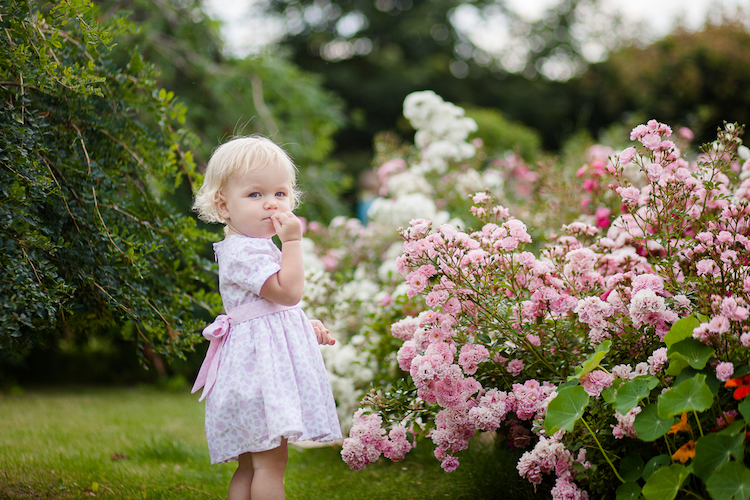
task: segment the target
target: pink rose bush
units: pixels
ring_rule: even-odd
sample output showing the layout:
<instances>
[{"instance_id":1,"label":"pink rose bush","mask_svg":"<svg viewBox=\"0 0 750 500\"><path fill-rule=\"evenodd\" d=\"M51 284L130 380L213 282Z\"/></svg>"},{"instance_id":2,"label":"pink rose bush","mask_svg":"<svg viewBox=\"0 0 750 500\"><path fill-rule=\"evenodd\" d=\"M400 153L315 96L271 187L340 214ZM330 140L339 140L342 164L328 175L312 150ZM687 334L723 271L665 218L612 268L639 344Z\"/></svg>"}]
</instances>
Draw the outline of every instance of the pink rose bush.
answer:
<instances>
[{"instance_id":1,"label":"pink rose bush","mask_svg":"<svg viewBox=\"0 0 750 500\"><path fill-rule=\"evenodd\" d=\"M585 203L580 204L582 215L543 241L534 238L535 230L514 215L489 189L467 194L476 223L416 216L398 230L403 240L394 268L403 278L401 316L391 326L394 360L406 379L365 395L341 454L346 462L359 470L382 454L400 460L415 439L430 439L443 468L450 473L460 465L460 455L478 432L493 432L511 447L525 449L516 467L520 476L547 489L553 498L675 498L681 489L700 498L731 498L722 493L730 484L745 492L750 486L750 470L744 464L745 419L750 418L750 405L729 388L748 373L750 274L750 197L737 154L742 127L727 125L693 162L683 157L668 125L652 120L631 130L631 144L619 152L599 148L578 172ZM729 453L715 451L734 446Z\"/></svg>"}]
</instances>

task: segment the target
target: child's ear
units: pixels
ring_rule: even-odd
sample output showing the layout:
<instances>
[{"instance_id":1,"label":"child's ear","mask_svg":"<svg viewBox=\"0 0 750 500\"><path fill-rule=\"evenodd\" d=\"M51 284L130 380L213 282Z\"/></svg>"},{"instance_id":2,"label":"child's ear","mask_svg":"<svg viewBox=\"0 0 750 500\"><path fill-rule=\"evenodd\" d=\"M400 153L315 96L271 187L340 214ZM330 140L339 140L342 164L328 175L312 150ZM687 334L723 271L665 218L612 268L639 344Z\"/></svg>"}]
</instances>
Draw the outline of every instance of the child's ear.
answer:
<instances>
[{"instance_id":1,"label":"child's ear","mask_svg":"<svg viewBox=\"0 0 750 500\"><path fill-rule=\"evenodd\" d=\"M218 213L221 218L227 220L229 217L229 213L227 207L227 202L221 193L217 193L215 205Z\"/></svg>"}]
</instances>

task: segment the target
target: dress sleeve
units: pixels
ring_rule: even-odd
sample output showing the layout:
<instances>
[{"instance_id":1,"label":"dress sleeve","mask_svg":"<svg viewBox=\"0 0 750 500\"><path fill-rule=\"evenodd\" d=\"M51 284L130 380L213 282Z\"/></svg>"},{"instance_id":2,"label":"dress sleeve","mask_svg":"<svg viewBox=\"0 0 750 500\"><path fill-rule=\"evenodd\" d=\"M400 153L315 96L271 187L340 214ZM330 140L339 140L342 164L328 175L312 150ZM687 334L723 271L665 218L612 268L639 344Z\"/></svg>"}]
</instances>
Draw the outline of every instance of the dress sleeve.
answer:
<instances>
[{"instance_id":1,"label":"dress sleeve","mask_svg":"<svg viewBox=\"0 0 750 500\"><path fill-rule=\"evenodd\" d=\"M248 238L238 238L231 252L232 281L255 294L260 296L260 290L268 278L280 270L280 252L270 239Z\"/></svg>"}]
</instances>

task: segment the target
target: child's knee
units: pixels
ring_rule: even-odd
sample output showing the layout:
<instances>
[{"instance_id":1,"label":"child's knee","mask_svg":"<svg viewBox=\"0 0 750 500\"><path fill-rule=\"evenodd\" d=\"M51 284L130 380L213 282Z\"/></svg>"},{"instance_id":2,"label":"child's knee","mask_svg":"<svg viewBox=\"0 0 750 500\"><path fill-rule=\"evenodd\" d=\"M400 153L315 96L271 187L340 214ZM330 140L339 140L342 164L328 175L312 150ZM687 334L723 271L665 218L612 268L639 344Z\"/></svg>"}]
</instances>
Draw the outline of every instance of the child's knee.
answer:
<instances>
[{"instance_id":1,"label":"child's knee","mask_svg":"<svg viewBox=\"0 0 750 500\"><path fill-rule=\"evenodd\" d=\"M262 469L270 470L270 469L283 471L287 465L288 455L286 440L284 440L280 446L271 450L252 454L252 467L257 470Z\"/></svg>"}]
</instances>

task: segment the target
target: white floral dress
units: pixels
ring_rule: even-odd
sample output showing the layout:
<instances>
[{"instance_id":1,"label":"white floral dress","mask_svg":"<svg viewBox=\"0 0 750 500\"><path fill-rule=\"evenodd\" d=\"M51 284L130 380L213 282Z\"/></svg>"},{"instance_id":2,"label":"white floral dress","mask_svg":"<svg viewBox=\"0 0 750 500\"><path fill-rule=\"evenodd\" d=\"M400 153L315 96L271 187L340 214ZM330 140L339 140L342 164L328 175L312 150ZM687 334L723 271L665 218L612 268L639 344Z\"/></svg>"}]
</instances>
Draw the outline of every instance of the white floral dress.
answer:
<instances>
[{"instance_id":1,"label":"white floral dress","mask_svg":"<svg viewBox=\"0 0 750 500\"><path fill-rule=\"evenodd\" d=\"M342 437L331 388L313 328L302 309L298 307L245 321L232 326L222 348L216 381L207 398L205 424L211 464L236 461L241 453L266 451L278 447L284 437L290 442L310 440L315 441L332 441ZM238 306L260 299L259 292L266 280L280 269L281 252L270 239L233 235L213 245L219 267L219 285L224 307L228 311Z\"/></svg>"}]
</instances>

